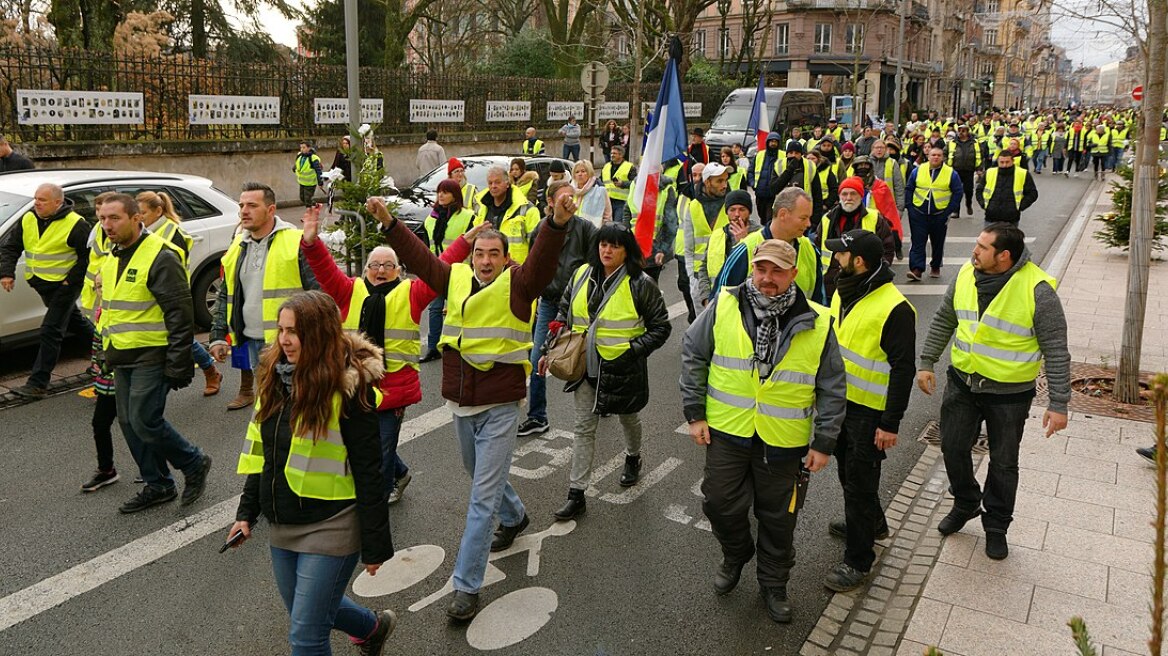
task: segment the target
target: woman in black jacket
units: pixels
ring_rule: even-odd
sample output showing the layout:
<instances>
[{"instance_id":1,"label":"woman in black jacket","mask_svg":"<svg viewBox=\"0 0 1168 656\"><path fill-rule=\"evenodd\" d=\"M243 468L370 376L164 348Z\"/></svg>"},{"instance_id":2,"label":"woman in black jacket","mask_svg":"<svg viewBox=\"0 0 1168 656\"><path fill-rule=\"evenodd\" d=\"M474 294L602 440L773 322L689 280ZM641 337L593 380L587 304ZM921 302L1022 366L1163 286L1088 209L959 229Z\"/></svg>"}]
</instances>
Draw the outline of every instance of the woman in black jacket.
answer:
<instances>
[{"instance_id":1,"label":"woman in black jacket","mask_svg":"<svg viewBox=\"0 0 1168 656\"><path fill-rule=\"evenodd\" d=\"M359 556L371 576L394 554L380 469L381 456L375 385L385 371L381 351L361 336L343 332L337 305L323 292L313 291L293 296L282 305L278 314L278 348L268 348L257 367L258 404L239 459L237 472L248 475L229 539L247 540L261 512L271 524L271 555L276 584L291 618L289 637L292 656L331 655L330 631L335 628L351 636L363 654L379 655L397 619L391 610L375 613L353 602L344 593Z\"/></svg>"},{"instance_id":2,"label":"woman in black jacket","mask_svg":"<svg viewBox=\"0 0 1168 656\"><path fill-rule=\"evenodd\" d=\"M591 477L597 425L601 416L618 415L624 432L626 447L625 467L620 480L621 487L634 486L640 478L641 464L640 450L642 430L639 412L648 402L649 386L647 368L647 357L666 342L672 329L661 292L653 280L643 272L644 262L641 250L631 230L618 222L601 226L594 240L587 264L581 266L572 277L561 299L557 319L552 325L553 333L561 329L586 333L587 368L583 378L566 384L565 391L574 393L577 418L574 437L568 502L554 514L561 521L577 517L586 511L584 493ZM540 371L546 373L546 359L540 359Z\"/></svg>"}]
</instances>

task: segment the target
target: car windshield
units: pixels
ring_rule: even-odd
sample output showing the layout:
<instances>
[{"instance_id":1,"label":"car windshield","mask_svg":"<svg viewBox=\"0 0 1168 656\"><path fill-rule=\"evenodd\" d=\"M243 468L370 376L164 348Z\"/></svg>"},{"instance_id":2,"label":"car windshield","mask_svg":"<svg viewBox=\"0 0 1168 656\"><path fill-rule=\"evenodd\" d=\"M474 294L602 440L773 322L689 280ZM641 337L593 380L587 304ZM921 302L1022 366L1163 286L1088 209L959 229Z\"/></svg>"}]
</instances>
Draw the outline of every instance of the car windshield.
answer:
<instances>
[{"instance_id":1,"label":"car windshield","mask_svg":"<svg viewBox=\"0 0 1168 656\"><path fill-rule=\"evenodd\" d=\"M6 192L0 191L0 226L5 225L12 216L30 203L33 199L30 197L13 194Z\"/></svg>"},{"instance_id":2,"label":"car windshield","mask_svg":"<svg viewBox=\"0 0 1168 656\"><path fill-rule=\"evenodd\" d=\"M734 132L746 130L753 106L753 97L749 97L743 104L724 104L712 121L711 130L721 130ZM768 130L773 124L779 108L767 106L768 120L763 128Z\"/></svg>"},{"instance_id":3,"label":"car windshield","mask_svg":"<svg viewBox=\"0 0 1168 656\"><path fill-rule=\"evenodd\" d=\"M487 169L496 162L468 160L464 162L467 181L478 189L486 188ZM419 179L414 186L436 194L438 184L448 177L445 163L433 171Z\"/></svg>"}]
</instances>

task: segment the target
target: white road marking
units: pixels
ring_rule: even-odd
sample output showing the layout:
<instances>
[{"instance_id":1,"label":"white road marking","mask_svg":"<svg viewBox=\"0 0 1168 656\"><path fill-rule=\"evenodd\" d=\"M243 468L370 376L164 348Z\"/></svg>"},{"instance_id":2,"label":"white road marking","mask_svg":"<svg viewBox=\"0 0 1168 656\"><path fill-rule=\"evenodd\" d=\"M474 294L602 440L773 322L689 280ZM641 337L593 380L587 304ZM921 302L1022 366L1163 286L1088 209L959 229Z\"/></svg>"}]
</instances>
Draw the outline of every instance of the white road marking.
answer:
<instances>
[{"instance_id":1,"label":"white road marking","mask_svg":"<svg viewBox=\"0 0 1168 656\"><path fill-rule=\"evenodd\" d=\"M430 575L440 567L445 558L445 551L441 546L424 544L412 546L396 552L391 560L383 565L373 577L362 571L353 584L353 592L362 597L374 597L385 596L399 592L419 583Z\"/></svg>"},{"instance_id":2,"label":"white road marking","mask_svg":"<svg viewBox=\"0 0 1168 656\"><path fill-rule=\"evenodd\" d=\"M684 301L680 301L668 307L668 317L670 321L681 316L685 316L688 312L687 307Z\"/></svg>"},{"instance_id":3,"label":"white road marking","mask_svg":"<svg viewBox=\"0 0 1168 656\"><path fill-rule=\"evenodd\" d=\"M517 590L507 594L485 607L475 618L467 629L466 638L469 646L482 651L502 649L522 641L533 635L549 622L558 605L558 596L552 589L541 587L531 587Z\"/></svg>"},{"instance_id":4,"label":"white road marking","mask_svg":"<svg viewBox=\"0 0 1168 656\"><path fill-rule=\"evenodd\" d=\"M449 409L443 404L411 420L404 422L400 430L399 447L430 432L453 422L453 415Z\"/></svg>"},{"instance_id":5,"label":"white road marking","mask_svg":"<svg viewBox=\"0 0 1168 656\"><path fill-rule=\"evenodd\" d=\"M977 237L963 237L947 236L945 242L947 244L955 243L970 244L976 243ZM1032 243L1037 239L1034 237L1025 237L1025 243Z\"/></svg>"},{"instance_id":6,"label":"white road marking","mask_svg":"<svg viewBox=\"0 0 1168 656\"><path fill-rule=\"evenodd\" d=\"M906 283L902 284L898 282L896 288L906 296L940 296L945 294L949 284L940 285L930 284Z\"/></svg>"}]
</instances>

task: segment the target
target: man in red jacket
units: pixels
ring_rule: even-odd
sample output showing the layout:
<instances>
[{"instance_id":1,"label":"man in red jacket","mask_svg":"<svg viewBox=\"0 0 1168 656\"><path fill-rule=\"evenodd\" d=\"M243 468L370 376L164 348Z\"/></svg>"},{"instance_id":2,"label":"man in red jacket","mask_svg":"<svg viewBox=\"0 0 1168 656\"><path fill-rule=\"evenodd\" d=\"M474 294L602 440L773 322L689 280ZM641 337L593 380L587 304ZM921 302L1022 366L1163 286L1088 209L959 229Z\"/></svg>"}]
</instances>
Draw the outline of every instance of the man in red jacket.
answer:
<instances>
[{"instance_id":1,"label":"man in red jacket","mask_svg":"<svg viewBox=\"0 0 1168 656\"><path fill-rule=\"evenodd\" d=\"M446 295L448 312L439 344L443 366L442 394L452 412L465 468L472 477L466 523L452 578L454 594L446 615L457 621L471 620L479 611L479 599L490 551L503 551L530 524L523 504L508 478L522 401L526 398L532 341L533 303L554 277L569 222L577 211L568 182L555 182L548 186L547 198L554 211L540 228L524 265L517 265L509 258L507 237L491 228L478 235L473 245L471 264L442 262L408 228L389 213L382 199L370 198L365 207L384 225L383 233L408 268L433 289ZM499 528L495 530L495 513L499 514Z\"/></svg>"},{"instance_id":2,"label":"man in red jacket","mask_svg":"<svg viewBox=\"0 0 1168 656\"><path fill-rule=\"evenodd\" d=\"M340 310L345 328L358 330L384 349L386 371L379 384L383 395L378 414L382 449L382 472L388 504L397 503L412 478L408 467L396 452L405 408L420 401L422 396L418 373L420 350L419 324L421 313L438 294L422 281L401 279L397 254L388 247L377 247L369 254L363 277L350 278L339 269L325 246L318 238L320 226L320 204L307 209L302 221L303 229L301 249L322 290L335 300ZM469 240L484 228L477 227L453 242L442 255L443 261L450 263L464 260L470 253Z\"/></svg>"}]
</instances>

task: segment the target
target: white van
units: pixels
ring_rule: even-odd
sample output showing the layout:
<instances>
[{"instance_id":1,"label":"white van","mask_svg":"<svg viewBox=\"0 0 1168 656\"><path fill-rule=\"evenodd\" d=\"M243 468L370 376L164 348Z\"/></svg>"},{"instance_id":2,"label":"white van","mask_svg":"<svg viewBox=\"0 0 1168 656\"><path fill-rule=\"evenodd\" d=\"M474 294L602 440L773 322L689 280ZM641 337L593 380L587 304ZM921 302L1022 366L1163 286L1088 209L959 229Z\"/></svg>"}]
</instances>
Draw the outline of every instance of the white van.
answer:
<instances>
[{"instance_id":1,"label":"white van","mask_svg":"<svg viewBox=\"0 0 1168 656\"><path fill-rule=\"evenodd\" d=\"M826 126L828 116L824 94L818 89L769 88L765 90L768 117L759 128L767 132L779 132L785 140L789 136L791 127L801 127L806 135L810 135L812 127L816 125ZM711 159L723 147L736 143L745 145L749 155L753 155L757 148L755 134L747 135L746 130L755 101L756 87L735 89L726 97L705 134L705 140L711 152Z\"/></svg>"}]
</instances>

